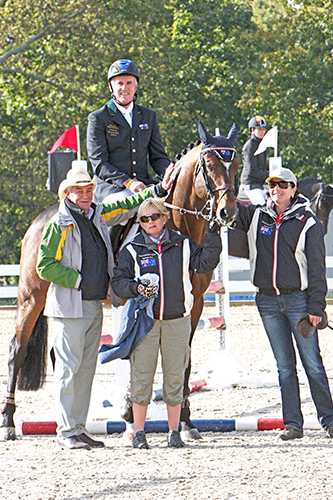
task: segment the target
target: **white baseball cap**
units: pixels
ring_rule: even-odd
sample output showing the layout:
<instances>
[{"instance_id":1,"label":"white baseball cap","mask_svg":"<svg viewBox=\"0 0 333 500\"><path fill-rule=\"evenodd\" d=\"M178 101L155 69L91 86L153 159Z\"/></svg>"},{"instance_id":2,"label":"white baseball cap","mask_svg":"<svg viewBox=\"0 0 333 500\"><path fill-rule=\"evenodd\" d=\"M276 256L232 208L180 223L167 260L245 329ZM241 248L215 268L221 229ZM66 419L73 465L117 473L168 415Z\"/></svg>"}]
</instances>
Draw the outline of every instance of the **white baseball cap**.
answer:
<instances>
[{"instance_id":1,"label":"white baseball cap","mask_svg":"<svg viewBox=\"0 0 333 500\"><path fill-rule=\"evenodd\" d=\"M272 171L271 171L269 176L266 180L267 183L271 180L275 178L283 180L289 182L293 182L296 187L297 183L297 179L294 173L289 169L281 167L279 167Z\"/></svg>"}]
</instances>

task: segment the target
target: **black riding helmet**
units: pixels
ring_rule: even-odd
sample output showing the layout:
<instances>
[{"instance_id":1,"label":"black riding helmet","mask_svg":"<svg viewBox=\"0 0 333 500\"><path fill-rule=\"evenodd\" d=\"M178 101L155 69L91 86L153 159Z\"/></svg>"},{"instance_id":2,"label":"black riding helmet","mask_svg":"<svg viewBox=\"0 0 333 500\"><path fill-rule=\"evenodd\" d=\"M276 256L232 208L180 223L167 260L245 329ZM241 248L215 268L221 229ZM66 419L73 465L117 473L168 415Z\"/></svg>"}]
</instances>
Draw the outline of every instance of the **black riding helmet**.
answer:
<instances>
[{"instance_id":1,"label":"black riding helmet","mask_svg":"<svg viewBox=\"0 0 333 500\"><path fill-rule=\"evenodd\" d=\"M260 128L262 127L266 128L267 124L265 119L261 116L256 115L256 116L250 119L248 123L248 127L250 131L254 128Z\"/></svg>"},{"instance_id":2,"label":"black riding helmet","mask_svg":"<svg viewBox=\"0 0 333 500\"><path fill-rule=\"evenodd\" d=\"M140 76L139 71L137 67L131 60L125 59L121 59L116 61L110 66L108 73L108 82L110 82L114 77L122 75L130 75L134 76L137 80L139 83Z\"/></svg>"}]
</instances>

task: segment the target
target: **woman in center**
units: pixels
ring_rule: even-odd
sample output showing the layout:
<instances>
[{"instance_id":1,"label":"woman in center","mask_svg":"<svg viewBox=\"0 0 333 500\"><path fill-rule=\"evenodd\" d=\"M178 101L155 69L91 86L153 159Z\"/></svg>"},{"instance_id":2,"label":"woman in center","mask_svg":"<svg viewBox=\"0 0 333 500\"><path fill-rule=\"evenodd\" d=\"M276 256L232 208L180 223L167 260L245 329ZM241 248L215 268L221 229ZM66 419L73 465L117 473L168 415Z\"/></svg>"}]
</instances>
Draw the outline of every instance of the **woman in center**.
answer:
<instances>
[{"instance_id":1,"label":"woman in center","mask_svg":"<svg viewBox=\"0 0 333 500\"><path fill-rule=\"evenodd\" d=\"M193 303L192 288L190 276L191 272L204 273L211 271L217 266L222 247L218 223L208 224L203 246L193 242L189 238L165 227L169 214L162 201L151 197L142 203L138 210L138 218L142 231L128 244L121 250L112 281L112 288L120 298L128 299L142 295L146 297L155 297L153 305L154 325L152 329L138 345L130 357L131 373L131 398L133 406L135 433L133 440L133 448L148 448L144 428L148 405L151 401L154 377L160 349L163 374L163 399L167 406L169 430L168 437L168 446L179 448L185 446L178 431L183 390L184 374L189 360L190 314ZM159 276L159 286L149 285L140 282L140 276L153 272Z\"/></svg>"}]
</instances>

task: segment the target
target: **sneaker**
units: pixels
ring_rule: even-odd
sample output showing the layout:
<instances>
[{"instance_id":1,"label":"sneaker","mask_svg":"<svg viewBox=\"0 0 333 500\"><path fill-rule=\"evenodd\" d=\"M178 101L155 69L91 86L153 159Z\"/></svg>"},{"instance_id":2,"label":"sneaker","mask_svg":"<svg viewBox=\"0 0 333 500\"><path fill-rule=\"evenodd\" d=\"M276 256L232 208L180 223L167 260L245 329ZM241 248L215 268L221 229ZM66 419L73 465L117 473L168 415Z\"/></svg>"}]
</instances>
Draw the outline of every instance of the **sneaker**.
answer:
<instances>
[{"instance_id":1,"label":"sneaker","mask_svg":"<svg viewBox=\"0 0 333 500\"><path fill-rule=\"evenodd\" d=\"M146 449L148 449L149 448L144 431L140 431L136 432L133 438L133 448Z\"/></svg>"},{"instance_id":2,"label":"sneaker","mask_svg":"<svg viewBox=\"0 0 333 500\"><path fill-rule=\"evenodd\" d=\"M298 439L303 438L303 431L299 431L291 427L286 427L280 437L283 441Z\"/></svg>"},{"instance_id":3,"label":"sneaker","mask_svg":"<svg viewBox=\"0 0 333 500\"><path fill-rule=\"evenodd\" d=\"M180 434L180 432L176 430L171 430L173 431L169 431L168 436L168 446L171 447L176 448L180 448L185 447L185 443L182 440Z\"/></svg>"},{"instance_id":4,"label":"sneaker","mask_svg":"<svg viewBox=\"0 0 333 500\"><path fill-rule=\"evenodd\" d=\"M328 436L328 437L333 438L333 425L331 425L326 428L326 432Z\"/></svg>"}]
</instances>

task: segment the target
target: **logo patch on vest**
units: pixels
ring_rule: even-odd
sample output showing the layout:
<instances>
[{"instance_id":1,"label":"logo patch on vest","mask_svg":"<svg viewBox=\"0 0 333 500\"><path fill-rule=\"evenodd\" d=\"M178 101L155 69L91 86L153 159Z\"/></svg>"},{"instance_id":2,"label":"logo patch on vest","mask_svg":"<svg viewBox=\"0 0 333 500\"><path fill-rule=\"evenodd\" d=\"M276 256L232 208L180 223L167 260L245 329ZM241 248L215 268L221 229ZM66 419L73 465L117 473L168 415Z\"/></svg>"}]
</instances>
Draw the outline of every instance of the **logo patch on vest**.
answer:
<instances>
[{"instance_id":1,"label":"logo patch on vest","mask_svg":"<svg viewBox=\"0 0 333 500\"><path fill-rule=\"evenodd\" d=\"M141 266L142 268L151 267L156 265L156 259L153 257L149 257L151 258L145 258L141 259Z\"/></svg>"},{"instance_id":2,"label":"logo patch on vest","mask_svg":"<svg viewBox=\"0 0 333 500\"><path fill-rule=\"evenodd\" d=\"M274 227L272 227L262 226L260 230L260 234L272 235L271 234L273 233L274 229Z\"/></svg>"},{"instance_id":3,"label":"logo patch on vest","mask_svg":"<svg viewBox=\"0 0 333 500\"><path fill-rule=\"evenodd\" d=\"M139 128L142 130L146 130L150 128L149 127L148 123L142 123L144 124L139 124Z\"/></svg>"}]
</instances>

